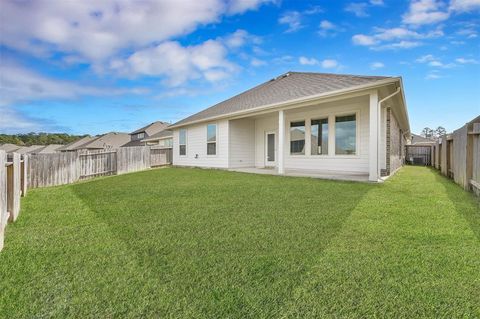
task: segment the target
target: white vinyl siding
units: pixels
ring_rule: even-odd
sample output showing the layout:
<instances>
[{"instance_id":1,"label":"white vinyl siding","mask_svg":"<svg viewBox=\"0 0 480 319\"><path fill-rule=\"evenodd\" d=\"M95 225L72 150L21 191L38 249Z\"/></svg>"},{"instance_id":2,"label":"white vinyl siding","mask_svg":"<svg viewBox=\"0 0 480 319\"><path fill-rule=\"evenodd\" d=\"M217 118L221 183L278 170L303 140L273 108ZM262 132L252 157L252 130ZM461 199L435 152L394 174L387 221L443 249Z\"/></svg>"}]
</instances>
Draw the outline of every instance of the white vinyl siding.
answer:
<instances>
[{"instance_id":1,"label":"white vinyl siding","mask_svg":"<svg viewBox=\"0 0 480 319\"><path fill-rule=\"evenodd\" d=\"M179 129L174 129L173 140L173 164L181 166L196 166L201 167L224 168L228 168L228 145L229 139L228 120L217 121L217 135L216 156L207 156L207 149L206 145L207 137L207 123L192 125L187 127L187 143L186 156L179 156Z\"/></svg>"},{"instance_id":2,"label":"white vinyl siding","mask_svg":"<svg viewBox=\"0 0 480 319\"><path fill-rule=\"evenodd\" d=\"M255 165L255 120L250 118L245 119L231 120L229 124L230 134L229 133L230 139L230 161L229 168L252 167Z\"/></svg>"}]
</instances>

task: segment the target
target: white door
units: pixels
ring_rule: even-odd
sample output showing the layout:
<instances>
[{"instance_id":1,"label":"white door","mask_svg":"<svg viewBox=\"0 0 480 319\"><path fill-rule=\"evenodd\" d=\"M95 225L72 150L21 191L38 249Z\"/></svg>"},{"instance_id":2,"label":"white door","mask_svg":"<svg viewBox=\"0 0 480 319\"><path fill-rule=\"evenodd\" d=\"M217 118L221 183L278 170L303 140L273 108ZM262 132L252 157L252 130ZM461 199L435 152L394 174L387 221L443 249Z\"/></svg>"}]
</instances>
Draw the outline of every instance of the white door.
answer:
<instances>
[{"instance_id":1,"label":"white door","mask_svg":"<svg viewBox=\"0 0 480 319\"><path fill-rule=\"evenodd\" d=\"M276 136L275 132L271 131L265 133L265 166L268 167L273 167L275 166L276 158L276 149L275 147L276 143L275 136Z\"/></svg>"}]
</instances>

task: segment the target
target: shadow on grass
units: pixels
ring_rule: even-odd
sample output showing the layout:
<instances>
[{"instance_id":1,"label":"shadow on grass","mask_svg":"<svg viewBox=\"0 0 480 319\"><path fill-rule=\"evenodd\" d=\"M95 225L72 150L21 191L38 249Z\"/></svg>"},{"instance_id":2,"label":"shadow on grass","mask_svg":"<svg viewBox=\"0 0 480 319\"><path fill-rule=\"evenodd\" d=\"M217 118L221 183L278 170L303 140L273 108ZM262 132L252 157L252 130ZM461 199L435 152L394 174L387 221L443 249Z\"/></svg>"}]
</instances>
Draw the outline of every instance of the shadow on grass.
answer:
<instances>
[{"instance_id":1,"label":"shadow on grass","mask_svg":"<svg viewBox=\"0 0 480 319\"><path fill-rule=\"evenodd\" d=\"M448 197L455 208L456 212L462 216L468 223L476 237L480 242L480 198L476 197L473 193L466 191L452 180L447 178L435 169L430 168L433 172L437 181L442 184Z\"/></svg>"},{"instance_id":2,"label":"shadow on grass","mask_svg":"<svg viewBox=\"0 0 480 319\"><path fill-rule=\"evenodd\" d=\"M131 254L137 257L139 270L144 276L145 285L151 287L150 291L168 291L168 298L159 294L152 296L139 294L139 298L154 299L153 307L162 308L166 315L184 315L249 317L278 315L279 306L289 300L294 289L340 230L357 205L368 191L379 186L370 184L246 174L214 170L172 168L145 172L74 185L74 192L111 230L125 245Z\"/></svg>"}]
</instances>

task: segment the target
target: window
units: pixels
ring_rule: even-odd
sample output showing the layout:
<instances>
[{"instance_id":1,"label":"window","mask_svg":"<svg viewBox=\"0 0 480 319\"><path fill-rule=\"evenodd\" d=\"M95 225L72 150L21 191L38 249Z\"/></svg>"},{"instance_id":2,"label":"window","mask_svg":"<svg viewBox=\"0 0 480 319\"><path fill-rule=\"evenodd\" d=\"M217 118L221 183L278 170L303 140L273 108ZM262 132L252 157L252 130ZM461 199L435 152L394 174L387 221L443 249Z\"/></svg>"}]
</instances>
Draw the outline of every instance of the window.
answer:
<instances>
[{"instance_id":1,"label":"window","mask_svg":"<svg viewBox=\"0 0 480 319\"><path fill-rule=\"evenodd\" d=\"M217 125L215 124L208 124L207 127L207 155L216 155L217 129Z\"/></svg>"},{"instance_id":2,"label":"window","mask_svg":"<svg viewBox=\"0 0 480 319\"><path fill-rule=\"evenodd\" d=\"M138 133L137 135L137 139L143 139L145 137L145 133L143 131L142 133Z\"/></svg>"},{"instance_id":3,"label":"window","mask_svg":"<svg viewBox=\"0 0 480 319\"><path fill-rule=\"evenodd\" d=\"M352 155L356 154L356 115L350 115L346 116L337 116L335 122L335 151L336 155Z\"/></svg>"},{"instance_id":4,"label":"window","mask_svg":"<svg viewBox=\"0 0 480 319\"><path fill-rule=\"evenodd\" d=\"M291 122L290 127L290 153L293 155L304 155L305 153L305 121L301 121L297 122Z\"/></svg>"},{"instance_id":5,"label":"window","mask_svg":"<svg viewBox=\"0 0 480 319\"><path fill-rule=\"evenodd\" d=\"M311 155L328 155L328 120L326 117L325 119L311 120Z\"/></svg>"},{"instance_id":6,"label":"window","mask_svg":"<svg viewBox=\"0 0 480 319\"><path fill-rule=\"evenodd\" d=\"M187 133L186 129L180 129L179 134L179 155L181 156L185 156L186 154L186 140L187 138L186 133Z\"/></svg>"}]
</instances>

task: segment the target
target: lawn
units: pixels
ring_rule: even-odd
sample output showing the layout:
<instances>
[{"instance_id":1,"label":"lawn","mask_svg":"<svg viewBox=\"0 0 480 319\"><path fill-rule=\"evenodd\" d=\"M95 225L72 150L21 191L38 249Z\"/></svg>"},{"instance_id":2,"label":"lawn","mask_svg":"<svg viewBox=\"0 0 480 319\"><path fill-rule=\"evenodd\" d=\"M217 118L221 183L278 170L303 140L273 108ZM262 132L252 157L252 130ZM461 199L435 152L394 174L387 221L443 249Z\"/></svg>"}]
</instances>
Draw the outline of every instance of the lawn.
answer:
<instances>
[{"instance_id":1,"label":"lawn","mask_svg":"<svg viewBox=\"0 0 480 319\"><path fill-rule=\"evenodd\" d=\"M9 318L55 317L100 318L166 317L171 318L283 318L336 317L349 318L480 317L480 206L475 198L431 169L406 166L384 184L373 184L246 174L214 170L168 168L99 179L67 186L31 190L22 201L22 210L19 220L7 228L5 248L0 254L0 317Z\"/></svg>"}]
</instances>

